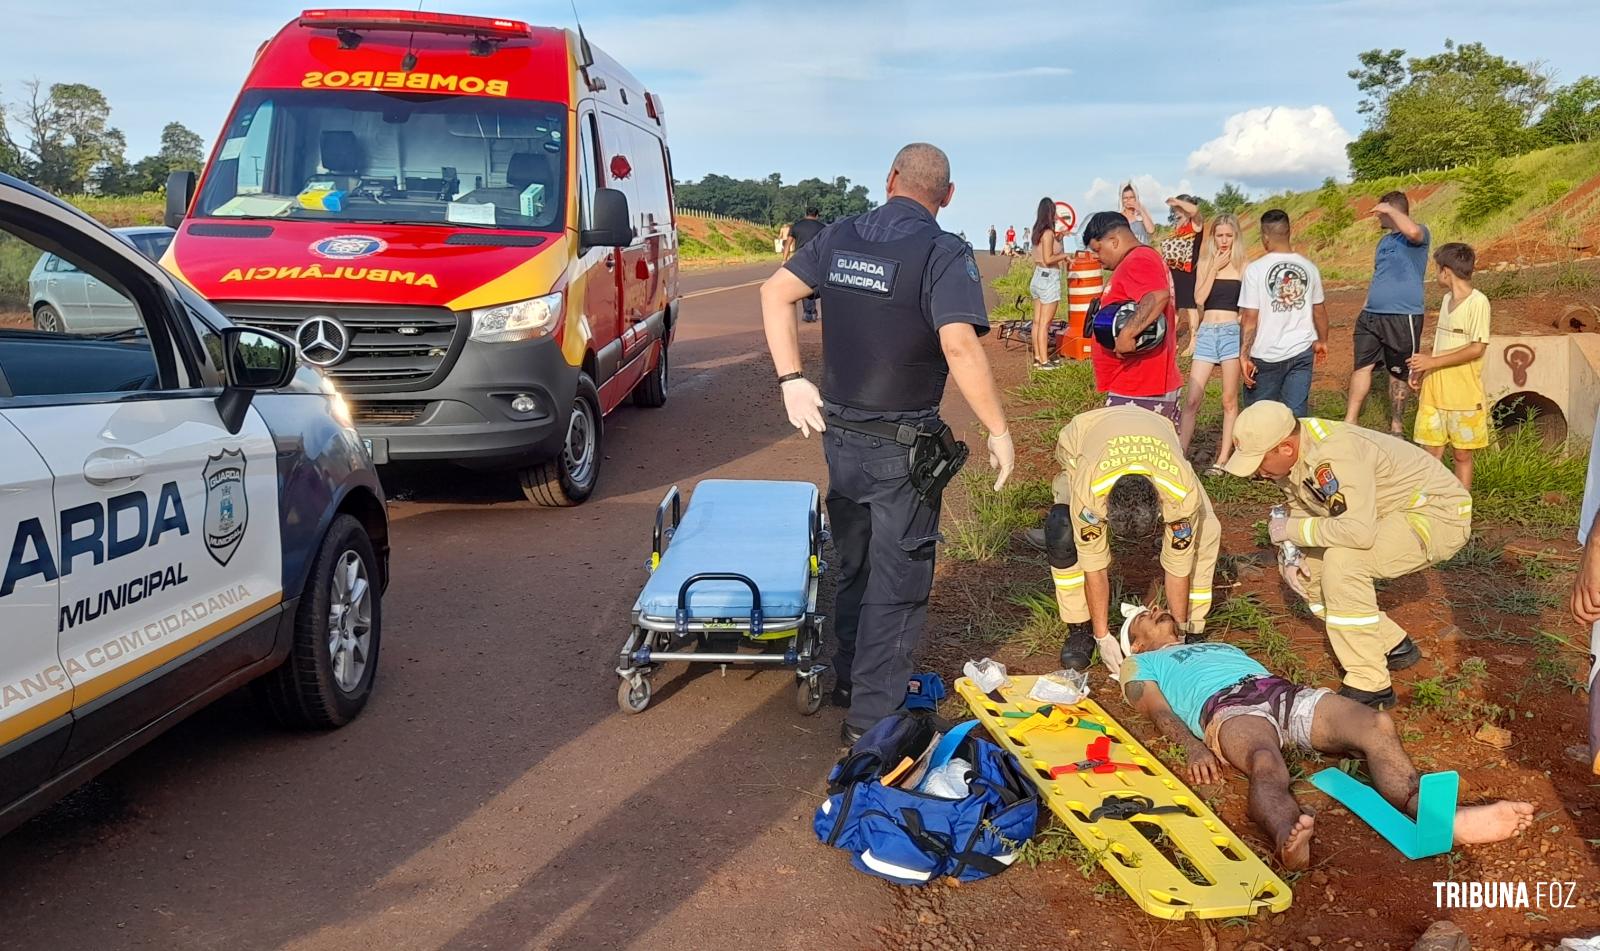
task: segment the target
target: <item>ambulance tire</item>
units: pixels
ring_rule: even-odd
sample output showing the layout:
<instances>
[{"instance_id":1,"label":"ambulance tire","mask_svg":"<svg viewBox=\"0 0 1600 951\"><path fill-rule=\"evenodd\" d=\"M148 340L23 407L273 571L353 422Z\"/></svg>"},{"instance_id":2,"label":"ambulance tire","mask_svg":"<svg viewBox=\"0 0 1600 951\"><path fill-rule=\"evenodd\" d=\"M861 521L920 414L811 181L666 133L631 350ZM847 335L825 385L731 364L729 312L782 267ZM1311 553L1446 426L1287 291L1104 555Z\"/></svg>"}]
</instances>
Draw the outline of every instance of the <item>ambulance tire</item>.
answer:
<instances>
[{"instance_id":1,"label":"ambulance tire","mask_svg":"<svg viewBox=\"0 0 1600 951\"><path fill-rule=\"evenodd\" d=\"M519 477L526 498L538 505L549 507L568 507L580 504L589 498L597 483L602 456L602 418L598 390L588 375L580 373L565 445L562 451L552 459L521 470Z\"/></svg>"},{"instance_id":2,"label":"ambulance tire","mask_svg":"<svg viewBox=\"0 0 1600 951\"><path fill-rule=\"evenodd\" d=\"M282 725L299 729L333 729L349 723L362 711L371 693L377 667L381 630L381 597L377 583L377 561L369 535L359 521L350 515L339 515L332 523L315 558L296 612L290 655L280 667L254 682L255 699ZM351 554L361 563L370 601L370 629L364 667L355 686L347 691L337 682L329 642L331 625L330 608L335 592L335 568L347 563Z\"/></svg>"},{"instance_id":3,"label":"ambulance tire","mask_svg":"<svg viewBox=\"0 0 1600 951\"><path fill-rule=\"evenodd\" d=\"M633 401L636 406L647 408L659 408L667 402L670 370L667 348L664 342L660 346L659 356L656 368L637 385L633 393Z\"/></svg>"}]
</instances>

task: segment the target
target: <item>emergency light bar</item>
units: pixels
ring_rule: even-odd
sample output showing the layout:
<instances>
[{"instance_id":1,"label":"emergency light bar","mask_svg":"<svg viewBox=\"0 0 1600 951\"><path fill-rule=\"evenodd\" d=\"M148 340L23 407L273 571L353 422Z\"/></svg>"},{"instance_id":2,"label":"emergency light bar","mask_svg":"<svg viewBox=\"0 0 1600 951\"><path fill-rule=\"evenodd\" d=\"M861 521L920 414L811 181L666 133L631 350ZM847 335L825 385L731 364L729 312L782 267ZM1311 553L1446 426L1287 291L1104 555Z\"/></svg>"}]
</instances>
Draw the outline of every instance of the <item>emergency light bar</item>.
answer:
<instances>
[{"instance_id":1,"label":"emergency light bar","mask_svg":"<svg viewBox=\"0 0 1600 951\"><path fill-rule=\"evenodd\" d=\"M497 38L527 37L531 35L531 27L525 22L517 20L444 14L430 12L363 9L329 9L325 10L304 10L297 23L302 27L356 31L367 30L387 30Z\"/></svg>"}]
</instances>

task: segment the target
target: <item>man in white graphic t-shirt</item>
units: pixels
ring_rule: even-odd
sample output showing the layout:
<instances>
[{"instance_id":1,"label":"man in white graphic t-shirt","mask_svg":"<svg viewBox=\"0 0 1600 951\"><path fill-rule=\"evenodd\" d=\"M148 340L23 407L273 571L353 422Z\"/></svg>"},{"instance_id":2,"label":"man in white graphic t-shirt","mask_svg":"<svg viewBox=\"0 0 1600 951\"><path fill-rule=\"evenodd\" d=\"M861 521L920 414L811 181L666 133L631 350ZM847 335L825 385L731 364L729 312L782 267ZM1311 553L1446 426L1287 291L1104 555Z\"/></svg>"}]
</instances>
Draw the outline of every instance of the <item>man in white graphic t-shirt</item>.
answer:
<instances>
[{"instance_id":1,"label":"man in white graphic t-shirt","mask_svg":"<svg viewBox=\"0 0 1600 951\"><path fill-rule=\"evenodd\" d=\"M1242 281L1239 303L1241 319L1241 368L1245 386L1243 405L1269 400L1289 405L1296 418L1310 416L1308 405L1313 364L1325 360L1329 324L1320 274L1314 263L1292 250L1290 220L1285 211L1273 209L1261 215L1261 237L1268 254L1248 265Z\"/></svg>"}]
</instances>

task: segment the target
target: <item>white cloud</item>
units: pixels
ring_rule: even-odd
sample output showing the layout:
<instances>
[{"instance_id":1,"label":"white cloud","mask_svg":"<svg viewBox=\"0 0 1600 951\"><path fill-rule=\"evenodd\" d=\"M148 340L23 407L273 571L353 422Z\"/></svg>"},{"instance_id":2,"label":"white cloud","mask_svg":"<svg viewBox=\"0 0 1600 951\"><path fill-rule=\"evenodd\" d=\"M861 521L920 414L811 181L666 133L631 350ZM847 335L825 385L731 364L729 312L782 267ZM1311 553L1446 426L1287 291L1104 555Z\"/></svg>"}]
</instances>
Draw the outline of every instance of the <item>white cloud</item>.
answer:
<instances>
[{"instance_id":1,"label":"white cloud","mask_svg":"<svg viewBox=\"0 0 1600 951\"><path fill-rule=\"evenodd\" d=\"M1232 115L1225 121L1223 134L1200 146L1189 155L1187 169L1192 173L1262 185L1300 184L1329 176L1344 177L1347 169L1346 145L1352 138L1327 106L1316 105L1309 108L1261 107Z\"/></svg>"}]
</instances>

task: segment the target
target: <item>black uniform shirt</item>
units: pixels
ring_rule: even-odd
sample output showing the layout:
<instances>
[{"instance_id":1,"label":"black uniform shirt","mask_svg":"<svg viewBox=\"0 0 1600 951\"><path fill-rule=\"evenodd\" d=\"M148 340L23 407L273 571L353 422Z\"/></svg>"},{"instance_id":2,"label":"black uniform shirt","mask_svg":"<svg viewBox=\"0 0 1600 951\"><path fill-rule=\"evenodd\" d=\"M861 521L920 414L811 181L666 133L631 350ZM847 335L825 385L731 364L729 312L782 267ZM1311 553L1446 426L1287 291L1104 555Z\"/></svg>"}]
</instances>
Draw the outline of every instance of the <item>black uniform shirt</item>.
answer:
<instances>
[{"instance_id":1,"label":"black uniform shirt","mask_svg":"<svg viewBox=\"0 0 1600 951\"><path fill-rule=\"evenodd\" d=\"M921 281L923 308L933 331L951 322L972 324L979 335L987 334L989 326L980 276L969 245L955 234L943 233L937 239ZM936 220L925 208L909 198L895 197L882 206L853 219L846 219L827 227L854 227L860 238L868 241L883 242L907 237L925 228ZM810 240L783 265L813 289L818 288L825 275L825 254L830 242L824 240Z\"/></svg>"}]
</instances>

